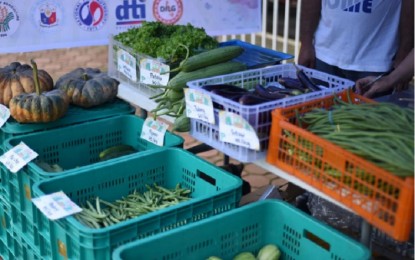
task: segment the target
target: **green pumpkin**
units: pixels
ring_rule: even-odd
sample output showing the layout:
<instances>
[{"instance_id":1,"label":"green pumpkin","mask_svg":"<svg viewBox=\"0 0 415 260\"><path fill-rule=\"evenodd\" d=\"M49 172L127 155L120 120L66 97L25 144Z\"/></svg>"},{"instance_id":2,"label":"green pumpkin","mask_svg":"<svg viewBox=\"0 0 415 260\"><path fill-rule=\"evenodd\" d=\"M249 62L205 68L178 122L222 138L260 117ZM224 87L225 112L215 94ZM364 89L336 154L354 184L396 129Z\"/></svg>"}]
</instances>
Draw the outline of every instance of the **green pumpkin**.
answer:
<instances>
[{"instance_id":1,"label":"green pumpkin","mask_svg":"<svg viewBox=\"0 0 415 260\"><path fill-rule=\"evenodd\" d=\"M33 70L31 66L27 64L22 64L18 62L12 62L7 66L0 68L0 103L8 107L11 98L22 93L30 93L35 92L35 85L33 75ZM52 90L54 86L52 77L44 70L38 70L38 78L40 86L41 91L47 91Z\"/></svg>"},{"instance_id":2,"label":"green pumpkin","mask_svg":"<svg viewBox=\"0 0 415 260\"><path fill-rule=\"evenodd\" d=\"M78 68L64 75L58 79L55 85L55 89L60 89L67 93L70 99L71 104L87 108L100 105L113 100L117 95L119 82L115 79L108 76L107 73L102 72L98 69L90 68Z\"/></svg>"},{"instance_id":3,"label":"green pumpkin","mask_svg":"<svg viewBox=\"0 0 415 260\"><path fill-rule=\"evenodd\" d=\"M65 92L58 89L54 89L50 91L45 91L41 92L38 75L38 71L36 63L32 60L31 62L33 66L33 78L36 92L32 93L24 93L14 96L9 103L10 114L15 120L21 123L45 123L54 121L66 114L69 106L69 99Z\"/></svg>"}]
</instances>

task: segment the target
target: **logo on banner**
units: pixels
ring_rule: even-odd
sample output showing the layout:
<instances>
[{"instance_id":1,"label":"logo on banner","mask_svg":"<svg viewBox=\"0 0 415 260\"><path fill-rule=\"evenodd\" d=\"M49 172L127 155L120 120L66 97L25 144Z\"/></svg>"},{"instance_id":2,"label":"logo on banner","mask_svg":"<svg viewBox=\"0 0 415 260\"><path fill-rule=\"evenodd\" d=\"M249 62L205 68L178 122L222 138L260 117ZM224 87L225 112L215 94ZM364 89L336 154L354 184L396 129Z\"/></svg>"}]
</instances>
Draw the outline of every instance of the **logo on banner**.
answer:
<instances>
[{"instance_id":1,"label":"logo on banner","mask_svg":"<svg viewBox=\"0 0 415 260\"><path fill-rule=\"evenodd\" d=\"M146 20L146 9L145 0L123 0L122 4L117 6L115 10L115 15L117 20L116 24L118 28L122 27L126 27L126 29L136 26L139 26L142 22Z\"/></svg>"},{"instance_id":2,"label":"logo on banner","mask_svg":"<svg viewBox=\"0 0 415 260\"><path fill-rule=\"evenodd\" d=\"M34 25L40 27L38 28L44 31L49 30L61 24L63 14L62 9L60 5L57 1L40 1L34 8L32 11L33 13Z\"/></svg>"},{"instance_id":3,"label":"logo on banner","mask_svg":"<svg viewBox=\"0 0 415 260\"><path fill-rule=\"evenodd\" d=\"M166 24L174 24L178 21L179 21L182 16L183 12L183 5L182 0L155 0L153 4L153 16L159 21Z\"/></svg>"},{"instance_id":4,"label":"logo on banner","mask_svg":"<svg viewBox=\"0 0 415 260\"><path fill-rule=\"evenodd\" d=\"M87 31L96 31L102 28L105 23L107 19L108 13L107 7L105 2L101 0L81 0L76 4L74 12L75 19L80 27Z\"/></svg>"},{"instance_id":5,"label":"logo on banner","mask_svg":"<svg viewBox=\"0 0 415 260\"><path fill-rule=\"evenodd\" d=\"M0 1L0 37L6 37L11 35L16 31L20 24L20 18L15 6L5 1Z\"/></svg>"}]
</instances>

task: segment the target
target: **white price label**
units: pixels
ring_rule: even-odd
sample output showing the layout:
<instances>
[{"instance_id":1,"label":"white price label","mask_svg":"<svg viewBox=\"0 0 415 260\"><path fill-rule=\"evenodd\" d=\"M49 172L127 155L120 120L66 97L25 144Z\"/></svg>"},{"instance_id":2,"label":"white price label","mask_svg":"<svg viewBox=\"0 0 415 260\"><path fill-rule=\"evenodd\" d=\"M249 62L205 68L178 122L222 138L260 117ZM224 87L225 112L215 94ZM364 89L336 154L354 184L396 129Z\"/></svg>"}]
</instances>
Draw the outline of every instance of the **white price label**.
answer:
<instances>
[{"instance_id":1,"label":"white price label","mask_svg":"<svg viewBox=\"0 0 415 260\"><path fill-rule=\"evenodd\" d=\"M161 86L166 86L169 80L170 75L169 73L170 67L167 65L161 62L154 59L141 59L140 62L140 82L144 83L145 84Z\"/></svg>"},{"instance_id":2,"label":"white price label","mask_svg":"<svg viewBox=\"0 0 415 260\"><path fill-rule=\"evenodd\" d=\"M2 162L6 167L8 169L12 172L15 173L25 166L27 164L32 160L38 156L38 154L32 150L25 144L22 142L17 145L5 153L0 157L0 162Z\"/></svg>"},{"instance_id":3,"label":"white price label","mask_svg":"<svg viewBox=\"0 0 415 260\"><path fill-rule=\"evenodd\" d=\"M220 141L231 143L240 146L255 150L260 150L260 145L259 140L255 130L252 127L244 118L239 115L230 112L224 111L219 111L219 137Z\"/></svg>"},{"instance_id":4,"label":"white price label","mask_svg":"<svg viewBox=\"0 0 415 260\"><path fill-rule=\"evenodd\" d=\"M32 201L39 210L47 217L52 220L54 220L62 218L82 211L80 207L70 200L70 199L64 192L60 191L61 192L57 192L32 199Z\"/></svg>"},{"instance_id":5,"label":"white price label","mask_svg":"<svg viewBox=\"0 0 415 260\"><path fill-rule=\"evenodd\" d=\"M137 82L137 78L136 61L135 57L126 51L125 51L121 49L117 51L117 70L119 71L127 77L134 82Z\"/></svg>"},{"instance_id":6,"label":"white price label","mask_svg":"<svg viewBox=\"0 0 415 260\"><path fill-rule=\"evenodd\" d=\"M196 119L207 122L213 124L215 123L213 104L210 95L204 93L200 91L194 89L184 88L186 107L186 115L187 117Z\"/></svg>"},{"instance_id":7,"label":"white price label","mask_svg":"<svg viewBox=\"0 0 415 260\"><path fill-rule=\"evenodd\" d=\"M0 127L1 127L6 123L10 116L10 110L5 106L1 104L0 105Z\"/></svg>"},{"instance_id":8,"label":"white price label","mask_svg":"<svg viewBox=\"0 0 415 260\"><path fill-rule=\"evenodd\" d=\"M141 134L141 138L160 146L164 146L164 137L168 127L168 125L160 121L154 119L150 117L148 117L145 121L142 130Z\"/></svg>"}]
</instances>

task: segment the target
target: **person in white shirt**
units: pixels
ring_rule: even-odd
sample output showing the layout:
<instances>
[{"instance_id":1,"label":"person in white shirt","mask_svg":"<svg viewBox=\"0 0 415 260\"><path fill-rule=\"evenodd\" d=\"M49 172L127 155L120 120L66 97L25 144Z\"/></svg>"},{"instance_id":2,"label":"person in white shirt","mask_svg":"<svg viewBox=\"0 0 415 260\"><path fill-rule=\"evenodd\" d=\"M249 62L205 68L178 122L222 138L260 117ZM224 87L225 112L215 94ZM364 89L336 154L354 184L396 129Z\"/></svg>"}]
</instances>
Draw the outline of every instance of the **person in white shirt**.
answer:
<instances>
[{"instance_id":1,"label":"person in white shirt","mask_svg":"<svg viewBox=\"0 0 415 260\"><path fill-rule=\"evenodd\" d=\"M398 65L414 46L414 0L306 0L302 2L300 35L301 47L298 59L299 64L338 76L355 81L370 75L378 75L390 71Z\"/></svg>"}]
</instances>

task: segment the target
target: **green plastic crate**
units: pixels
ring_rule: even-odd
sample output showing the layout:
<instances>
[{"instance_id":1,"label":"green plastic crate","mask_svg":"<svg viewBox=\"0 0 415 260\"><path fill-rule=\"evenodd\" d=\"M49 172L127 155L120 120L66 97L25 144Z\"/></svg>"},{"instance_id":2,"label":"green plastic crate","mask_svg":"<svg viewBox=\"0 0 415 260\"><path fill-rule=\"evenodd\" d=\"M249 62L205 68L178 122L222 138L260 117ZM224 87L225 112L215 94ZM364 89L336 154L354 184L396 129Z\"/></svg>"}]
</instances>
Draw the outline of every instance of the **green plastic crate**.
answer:
<instances>
[{"instance_id":1,"label":"green plastic crate","mask_svg":"<svg viewBox=\"0 0 415 260\"><path fill-rule=\"evenodd\" d=\"M359 260L370 259L370 253L368 249L354 240L337 231L325 224L314 219L298 209L283 201L271 199L255 202L213 217L144 239L134 241L117 248L113 253L113 260L132 260L141 259L152 260L156 259L183 260L206 259L210 256L218 256L225 260L231 259L237 254L244 251L248 251L256 255L261 247L269 243L277 245L282 252L281 259L300 260L318 259L345 260L354 259Z\"/></svg>"},{"instance_id":2,"label":"green plastic crate","mask_svg":"<svg viewBox=\"0 0 415 260\"><path fill-rule=\"evenodd\" d=\"M51 129L95 120L105 118L127 114L134 114L135 108L122 99L116 98L114 101L103 104L99 106L88 108L84 108L72 105L70 106L65 116L55 121L47 123L20 123L16 121L11 117L9 119L1 128L1 138L2 144L7 139L14 136L31 133L39 131L43 131Z\"/></svg>"},{"instance_id":3,"label":"green plastic crate","mask_svg":"<svg viewBox=\"0 0 415 260\"><path fill-rule=\"evenodd\" d=\"M185 150L177 148L168 148L150 151L146 153L129 155L84 171L62 176L36 183L33 188L34 197L40 196L58 191L62 191L78 205L82 205L87 200L98 196L104 200L112 202L135 191L142 192L146 191L146 185L151 185L155 183L169 189L174 188L178 183L183 187L191 190L190 200L107 227L99 229L92 229L83 225L72 216L52 222L47 219L39 210L36 215L40 234L48 238L51 244L53 259L96 259L102 260L111 259L112 250L121 245L137 239L146 237L210 217L227 211L236 208L241 198L241 179L225 171L219 167Z\"/></svg>"},{"instance_id":4,"label":"green plastic crate","mask_svg":"<svg viewBox=\"0 0 415 260\"><path fill-rule=\"evenodd\" d=\"M99 152L113 145L124 144L128 144L134 147L140 152L164 148L140 138L142 128L145 120L134 115L122 115L116 117L106 118L80 124L23 135L10 138L5 141L6 150L10 149L22 141L39 154L38 158L50 164L57 163L66 170L58 173L48 172L41 168L33 161L16 173L9 172L3 164L0 164L0 168L3 180L6 180L0 184L7 193L6 199L13 205L20 210L23 215L21 219L28 217L29 221L33 220L33 206L31 199L33 194L31 188L35 182L92 168L104 162L99 162ZM184 138L167 131L164 140L164 147L183 147Z\"/></svg>"},{"instance_id":5,"label":"green plastic crate","mask_svg":"<svg viewBox=\"0 0 415 260\"><path fill-rule=\"evenodd\" d=\"M0 257L6 260L7 259L45 259L40 253L37 249L40 249L40 245L34 245L35 241L30 238L25 237L23 232L17 227L14 219L13 218L13 213L12 206L6 201L0 198Z\"/></svg>"},{"instance_id":6,"label":"green plastic crate","mask_svg":"<svg viewBox=\"0 0 415 260\"><path fill-rule=\"evenodd\" d=\"M11 116L9 119L0 129L0 142L1 140L0 148L3 149L4 147L5 140L9 138L41 131L46 131L55 128L63 127L71 125L93 121L98 119L109 118L115 116L134 114L135 108L128 103L121 99L117 98L114 101L103 104L102 105L90 108L83 108L76 106L70 106L65 116L56 121L47 123L25 124L17 122ZM13 196L16 194L10 194L10 190L7 183L10 181L16 181L13 175L12 180L8 180L5 174L0 174L0 196L7 198L9 196ZM15 184L10 188L15 188L17 184ZM1 154L3 154L3 150L1 150ZM2 185L1 182L5 182Z\"/></svg>"}]
</instances>

